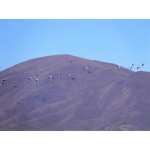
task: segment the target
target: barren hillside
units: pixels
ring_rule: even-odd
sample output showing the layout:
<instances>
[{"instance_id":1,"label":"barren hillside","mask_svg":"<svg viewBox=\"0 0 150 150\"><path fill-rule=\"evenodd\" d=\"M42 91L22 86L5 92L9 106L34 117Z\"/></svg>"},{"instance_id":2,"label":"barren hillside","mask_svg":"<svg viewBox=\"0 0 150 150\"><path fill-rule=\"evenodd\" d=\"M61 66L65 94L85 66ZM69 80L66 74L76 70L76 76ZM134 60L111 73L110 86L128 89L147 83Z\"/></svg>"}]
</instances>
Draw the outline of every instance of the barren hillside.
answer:
<instances>
[{"instance_id":1,"label":"barren hillside","mask_svg":"<svg viewBox=\"0 0 150 150\"><path fill-rule=\"evenodd\" d=\"M74 130L118 130L150 130L150 72L134 72L125 68L121 68L114 64L107 63L89 60L69 55L57 55L55 56L51 56L34 59L21 63L10 68L0 72L0 130L56 130L54 131L60 130L66 131Z\"/></svg>"}]
</instances>

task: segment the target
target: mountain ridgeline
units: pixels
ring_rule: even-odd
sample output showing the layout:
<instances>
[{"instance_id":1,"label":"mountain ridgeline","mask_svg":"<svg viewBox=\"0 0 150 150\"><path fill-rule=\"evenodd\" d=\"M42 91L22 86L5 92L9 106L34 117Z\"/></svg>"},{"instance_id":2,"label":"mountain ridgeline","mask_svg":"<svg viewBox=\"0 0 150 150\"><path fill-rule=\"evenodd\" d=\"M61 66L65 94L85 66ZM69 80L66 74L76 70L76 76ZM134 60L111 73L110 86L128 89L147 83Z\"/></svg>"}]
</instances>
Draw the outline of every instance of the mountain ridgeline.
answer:
<instances>
[{"instance_id":1,"label":"mountain ridgeline","mask_svg":"<svg viewBox=\"0 0 150 150\"><path fill-rule=\"evenodd\" d=\"M51 56L34 59L21 63L10 68L0 72L0 130L7 131L13 130L18 131L87 131L105 131L132 130L130 131L139 130L150 130L150 72L134 72L128 69L120 67L114 64L90 60L85 59L69 55L54 55L56 56Z\"/></svg>"}]
</instances>

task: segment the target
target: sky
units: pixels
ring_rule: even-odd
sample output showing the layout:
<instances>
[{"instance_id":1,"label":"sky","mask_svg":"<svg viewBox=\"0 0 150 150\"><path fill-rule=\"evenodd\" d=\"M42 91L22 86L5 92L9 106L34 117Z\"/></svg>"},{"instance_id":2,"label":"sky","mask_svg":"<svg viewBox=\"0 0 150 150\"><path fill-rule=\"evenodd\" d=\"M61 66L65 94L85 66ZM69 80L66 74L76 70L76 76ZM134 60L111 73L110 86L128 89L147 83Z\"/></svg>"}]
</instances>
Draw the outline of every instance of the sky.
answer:
<instances>
[{"instance_id":1,"label":"sky","mask_svg":"<svg viewBox=\"0 0 150 150\"><path fill-rule=\"evenodd\" d=\"M68 54L78 56L84 58L117 64L127 68L131 66L132 63L135 64L135 68L143 63L145 64L144 67L140 68L141 71L150 71L150 20L143 20L145 19L137 20L126 20L96 19L97 20L91 19L87 20L83 19L64 19L60 20L60 19L37 20L33 19L29 20L21 19L23 20L14 20L1 19L0 22L0 71L8 68L14 65L30 59L35 58L52 55L63 54Z\"/></svg>"}]
</instances>

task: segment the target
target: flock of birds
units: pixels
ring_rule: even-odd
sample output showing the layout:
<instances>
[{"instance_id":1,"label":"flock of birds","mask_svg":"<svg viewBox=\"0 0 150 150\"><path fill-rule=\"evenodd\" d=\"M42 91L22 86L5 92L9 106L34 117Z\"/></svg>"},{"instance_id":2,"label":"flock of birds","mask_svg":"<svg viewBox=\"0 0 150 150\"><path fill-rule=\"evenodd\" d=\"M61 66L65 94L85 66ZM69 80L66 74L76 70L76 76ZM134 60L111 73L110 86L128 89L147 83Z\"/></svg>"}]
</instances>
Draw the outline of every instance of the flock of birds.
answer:
<instances>
[{"instance_id":1,"label":"flock of birds","mask_svg":"<svg viewBox=\"0 0 150 150\"><path fill-rule=\"evenodd\" d=\"M131 64L131 67L128 68L131 70L132 70L134 65L135 64ZM139 67L138 65L137 70L141 68L141 67ZM144 64L144 63L141 65L143 68Z\"/></svg>"},{"instance_id":2,"label":"flock of birds","mask_svg":"<svg viewBox=\"0 0 150 150\"><path fill-rule=\"evenodd\" d=\"M135 68L138 70L145 65L143 62L141 65L141 67L139 66ZM132 70L133 69L135 65L133 64L131 64L131 65L128 69ZM118 65L116 65L118 66L114 69L120 69L124 67ZM107 72L108 71L112 70L112 68L107 68Z\"/></svg>"},{"instance_id":3,"label":"flock of birds","mask_svg":"<svg viewBox=\"0 0 150 150\"><path fill-rule=\"evenodd\" d=\"M6 78L2 78L4 79L0 79L0 85L4 85L6 81ZM84 70L85 70L90 74L94 73L92 72L94 71L90 71L89 67L85 67ZM48 78L51 84L53 82L54 78L55 77L49 76L48 77ZM135 65L133 64L131 64L131 65L128 69L132 70ZM117 69L122 69L123 67L118 65L114 68ZM36 74L37 79L36 77L35 81L37 82L41 81L38 79L38 74ZM136 68L137 70L144 66L144 63L142 63L140 68L139 66ZM112 68L107 68L107 72L108 71L112 70ZM32 77L28 77L29 81L30 80L34 79ZM74 80L77 78L73 77L70 79ZM71 74L67 74L68 77L71 77ZM71 59L68 63L72 63ZM60 76L63 74L60 72L59 75ZM16 87L16 85L12 85L12 87Z\"/></svg>"},{"instance_id":4,"label":"flock of birds","mask_svg":"<svg viewBox=\"0 0 150 150\"><path fill-rule=\"evenodd\" d=\"M4 79L0 79L0 85L4 85L6 82L6 78L2 78ZM48 76L49 82L52 83L54 79L54 77L50 76ZM38 74L35 75L36 77L35 81L38 82L40 81L38 77ZM34 77L30 77L32 76L28 77L28 80L30 80L34 79ZM86 67L83 69L87 70L90 68ZM73 77L70 79L74 80L77 78ZM71 74L67 74L68 77L71 77ZM71 59L68 63L72 63ZM59 75L60 76L63 74L60 72ZM16 87L16 85L12 85L12 87ZM93 72L88 71L89 74L90 72L90 74Z\"/></svg>"}]
</instances>

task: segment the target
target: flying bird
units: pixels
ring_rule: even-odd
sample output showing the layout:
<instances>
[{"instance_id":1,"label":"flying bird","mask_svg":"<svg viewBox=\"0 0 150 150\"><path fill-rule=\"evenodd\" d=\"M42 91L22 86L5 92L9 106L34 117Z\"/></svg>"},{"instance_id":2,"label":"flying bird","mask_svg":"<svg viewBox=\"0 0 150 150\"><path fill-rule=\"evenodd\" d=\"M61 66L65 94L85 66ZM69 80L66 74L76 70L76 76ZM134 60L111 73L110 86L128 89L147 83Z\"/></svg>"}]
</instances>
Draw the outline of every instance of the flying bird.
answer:
<instances>
[{"instance_id":1,"label":"flying bird","mask_svg":"<svg viewBox=\"0 0 150 150\"><path fill-rule=\"evenodd\" d=\"M39 79L36 79L36 82L39 82Z\"/></svg>"}]
</instances>

